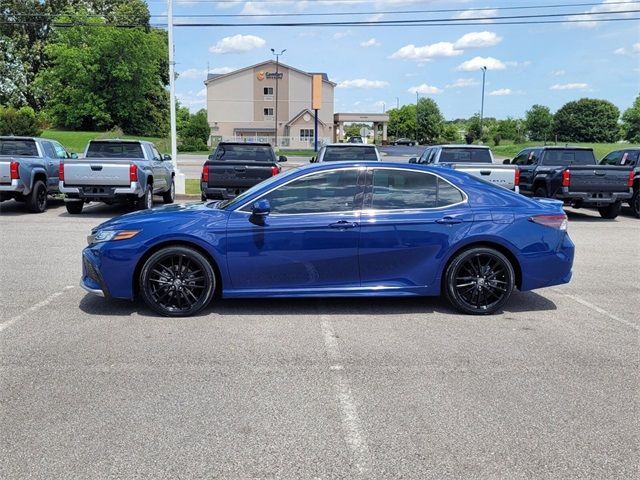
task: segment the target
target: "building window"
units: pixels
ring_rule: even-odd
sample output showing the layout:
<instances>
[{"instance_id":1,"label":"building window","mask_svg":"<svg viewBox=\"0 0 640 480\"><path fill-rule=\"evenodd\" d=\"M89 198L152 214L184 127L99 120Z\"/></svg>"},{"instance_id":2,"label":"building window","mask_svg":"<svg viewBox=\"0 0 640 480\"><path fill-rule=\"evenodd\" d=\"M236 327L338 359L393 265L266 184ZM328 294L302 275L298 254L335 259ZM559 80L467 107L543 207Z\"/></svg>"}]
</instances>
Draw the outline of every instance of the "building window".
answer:
<instances>
[{"instance_id":1,"label":"building window","mask_svg":"<svg viewBox=\"0 0 640 480\"><path fill-rule=\"evenodd\" d=\"M274 109L272 108L264 108L263 111L264 116L266 117L270 117L274 115Z\"/></svg>"},{"instance_id":2,"label":"building window","mask_svg":"<svg viewBox=\"0 0 640 480\"><path fill-rule=\"evenodd\" d=\"M270 96L273 95L274 91L273 92L273 87L264 87L263 89L264 95Z\"/></svg>"},{"instance_id":3,"label":"building window","mask_svg":"<svg viewBox=\"0 0 640 480\"><path fill-rule=\"evenodd\" d=\"M300 140L305 141L312 140L314 137L314 129L300 129Z\"/></svg>"}]
</instances>

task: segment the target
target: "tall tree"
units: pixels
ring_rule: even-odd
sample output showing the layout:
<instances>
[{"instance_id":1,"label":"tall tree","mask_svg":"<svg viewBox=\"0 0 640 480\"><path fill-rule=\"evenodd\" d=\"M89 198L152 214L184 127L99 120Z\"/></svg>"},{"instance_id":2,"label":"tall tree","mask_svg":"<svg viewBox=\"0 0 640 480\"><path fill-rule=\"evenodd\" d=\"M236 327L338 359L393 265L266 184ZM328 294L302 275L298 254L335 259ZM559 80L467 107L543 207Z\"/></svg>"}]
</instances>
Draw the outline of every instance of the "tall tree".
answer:
<instances>
[{"instance_id":1,"label":"tall tree","mask_svg":"<svg viewBox=\"0 0 640 480\"><path fill-rule=\"evenodd\" d=\"M640 143L640 95L638 95L635 100L632 106L623 113L622 120L623 124L622 126L625 140L634 143Z\"/></svg>"},{"instance_id":2,"label":"tall tree","mask_svg":"<svg viewBox=\"0 0 640 480\"><path fill-rule=\"evenodd\" d=\"M618 122L620 115L619 109L613 104L606 100L583 98L583 99L566 103L554 116L554 128L559 140L564 141L610 143L620 139L620 128Z\"/></svg>"},{"instance_id":3,"label":"tall tree","mask_svg":"<svg viewBox=\"0 0 640 480\"><path fill-rule=\"evenodd\" d=\"M531 107L531 109L526 112L525 122L528 135L531 140L538 141L543 141L551 138L553 131L553 125L554 117L549 108L542 105L536 104Z\"/></svg>"},{"instance_id":4,"label":"tall tree","mask_svg":"<svg viewBox=\"0 0 640 480\"><path fill-rule=\"evenodd\" d=\"M422 98L418 100L417 111L418 133L418 141L421 143L431 144L436 143L440 136L442 131L444 119L435 100L428 98Z\"/></svg>"},{"instance_id":5,"label":"tall tree","mask_svg":"<svg viewBox=\"0 0 640 480\"><path fill-rule=\"evenodd\" d=\"M389 135L397 139L403 137L415 139L416 133L416 106L411 104L409 105L403 105L402 107L388 110L389 117L388 132Z\"/></svg>"}]
</instances>

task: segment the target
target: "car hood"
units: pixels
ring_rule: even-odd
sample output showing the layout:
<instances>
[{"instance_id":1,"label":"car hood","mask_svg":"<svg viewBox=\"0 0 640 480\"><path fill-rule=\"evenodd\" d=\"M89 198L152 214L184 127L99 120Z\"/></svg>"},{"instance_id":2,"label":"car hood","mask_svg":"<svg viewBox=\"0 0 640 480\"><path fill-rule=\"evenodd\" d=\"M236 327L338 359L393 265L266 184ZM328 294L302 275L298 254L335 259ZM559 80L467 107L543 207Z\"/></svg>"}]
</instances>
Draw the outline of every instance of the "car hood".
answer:
<instances>
[{"instance_id":1,"label":"car hood","mask_svg":"<svg viewBox=\"0 0 640 480\"><path fill-rule=\"evenodd\" d=\"M93 231L99 230L118 229L132 229L139 228L151 222L155 225L164 223L175 226L174 225L196 221L205 221L209 224L217 223L227 218L228 212L214 208L209 204L198 202L197 203L177 204L173 204L146 210L137 211L119 216L109 220L95 227Z\"/></svg>"}]
</instances>

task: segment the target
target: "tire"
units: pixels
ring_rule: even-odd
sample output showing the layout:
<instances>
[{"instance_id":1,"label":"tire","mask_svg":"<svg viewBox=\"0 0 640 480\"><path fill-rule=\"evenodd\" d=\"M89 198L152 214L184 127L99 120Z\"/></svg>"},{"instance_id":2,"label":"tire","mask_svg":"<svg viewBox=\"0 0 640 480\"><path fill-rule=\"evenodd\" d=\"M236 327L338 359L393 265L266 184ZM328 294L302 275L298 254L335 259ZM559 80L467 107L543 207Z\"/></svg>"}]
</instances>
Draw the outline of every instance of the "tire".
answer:
<instances>
[{"instance_id":1,"label":"tire","mask_svg":"<svg viewBox=\"0 0 640 480\"><path fill-rule=\"evenodd\" d=\"M476 247L459 253L452 260L446 270L444 278L445 295L453 307L462 313L476 315L486 315L494 313L504 306L512 294L515 284L515 274L514 269L509 260L501 253L493 249L485 247Z\"/></svg>"},{"instance_id":2,"label":"tire","mask_svg":"<svg viewBox=\"0 0 640 480\"><path fill-rule=\"evenodd\" d=\"M84 202L80 201L75 201L77 202L65 202L65 206L67 210L68 213L73 215L80 214L82 213Z\"/></svg>"},{"instance_id":3,"label":"tire","mask_svg":"<svg viewBox=\"0 0 640 480\"><path fill-rule=\"evenodd\" d=\"M175 182L172 178L171 183L169 190L162 195L163 200L164 204L170 204L174 203L175 199Z\"/></svg>"},{"instance_id":4,"label":"tire","mask_svg":"<svg viewBox=\"0 0 640 480\"><path fill-rule=\"evenodd\" d=\"M535 188L534 193L534 197L537 197L548 198L548 193L545 187L541 186L539 186Z\"/></svg>"},{"instance_id":5,"label":"tire","mask_svg":"<svg viewBox=\"0 0 640 480\"><path fill-rule=\"evenodd\" d=\"M632 197L629 203L629 205L631 208L633 214L636 218L640 218L640 189L638 188L636 189L635 189Z\"/></svg>"},{"instance_id":6,"label":"tire","mask_svg":"<svg viewBox=\"0 0 640 480\"><path fill-rule=\"evenodd\" d=\"M612 204L605 207L597 208L602 218L607 219L615 219L619 215L621 208L621 202L616 202Z\"/></svg>"},{"instance_id":7,"label":"tire","mask_svg":"<svg viewBox=\"0 0 640 480\"><path fill-rule=\"evenodd\" d=\"M40 180L36 180L34 183L33 188L29 195L26 198L26 202L27 210L32 213L41 213L45 211L47 207L47 190L46 186L44 182Z\"/></svg>"},{"instance_id":8,"label":"tire","mask_svg":"<svg viewBox=\"0 0 640 480\"><path fill-rule=\"evenodd\" d=\"M201 201L205 202L209 200L208 199L204 194L201 194Z\"/></svg>"},{"instance_id":9,"label":"tire","mask_svg":"<svg viewBox=\"0 0 640 480\"><path fill-rule=\"evenodd\" d=\"M162 248L146 260L141 271L139 280L140 292L145 303L154 311L164 316L179 317L187 317L195 314L207 306L213 297L216 287L216 277L212 266L204 256L194 249L180 246Z\"/></svg>"},{"instance_id":10,"label":"tire","mask_svg":"<svg viewBox=\"0 0 640 480\"><path fill-rule=\"evenodd\" d=\"M143 196L139 198L136 202L136 207L140 210L144 210L153 208L153 188L150 184L146 186Z\"/></svg>"}]
</instances>

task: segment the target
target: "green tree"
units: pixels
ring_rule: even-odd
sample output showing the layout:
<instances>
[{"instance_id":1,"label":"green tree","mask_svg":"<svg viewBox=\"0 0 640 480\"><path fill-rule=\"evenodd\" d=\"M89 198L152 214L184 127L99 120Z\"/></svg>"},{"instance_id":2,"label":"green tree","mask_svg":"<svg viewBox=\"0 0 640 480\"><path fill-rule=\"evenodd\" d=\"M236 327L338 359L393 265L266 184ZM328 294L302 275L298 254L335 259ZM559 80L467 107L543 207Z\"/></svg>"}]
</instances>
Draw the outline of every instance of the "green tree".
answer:
<instances>
[{"instance_id":1,"label":"green tree","mask_svg":"<svg viewBox=\"0 0 640 480\"><path fill-rule=\"evenodd\" d=\"M442 115L436 102L430 98L421 98L418 102L417 110L418 132L418 142L422 144L432 144L437 142L441 134L444 121L444 117Z\"/></svg>"},{"instance_id":2,"label":"green tree","mask_svg":"<svg viewBox=\"0 0 640 480\"><path fill-rule=\"evenodd\" d=\"M620 139L620 129L618 122L620 111L614 104L605 100L585 98L577 101L568 102L554 115L554 130L558 137L562 141L611 143Z\"/></svg>"},{"instance_id":3,"label":"green tree","mask_svg":"<svg viewBox=\"0 0 640 480\"><path fill-rule=\"evenodd\" d=\"M632 106L625 111L622 117L622 128L625 140L634 143L640 143L640 95L638 95L635 100Z\"/></svg>"},{"instance_id":4,"label":"green tree","mask_svg":"<svg viewBox=\"0 0 640 480\"><path fill-rule=\"evenodd\" d=\"M201 109L196 113L190 116L189 122L183 131L184 136L187 138L196 138L206 143L209 138L210 133L210 129L207 118L207 113L205 109Z\"/></svg>"},{"instance_id":5,"label":"green tree","mask_svg":"<svg viewBox=\"0 0 640 480\"><path fill-rule=\"evenodd\" d=\"M543 141L549 139L553 133L553 129L554 117L549 108L545 106L536 104L531 107L531 109L526 112L525 123L527 132L530 139L536 141Z\"/></svg>"},{"instance_id":6,"label":"green tree","mask_svg":"<svg viewBox=\"0 0 640 480\"><path fill-rule=\"evenodd\" d=\"M441 134L442 142L445 143L457 143L461 142L460 127L457 123L445 123L442 128Z\"/></svg>"},{"instance_id":7,"label":"green tree","mask_svg":"<svg viewBox=\"0 0 640 480\"><path fill-rule=\"evenodd\" d=\"M11 107L4 107L0 106L0 135L11 135L34 136L39 136L42 132L42 119L31 107L25 106L18 109Z\"/></svg>"},{"instance_id":8,"label":"green tree","mask_svg":"<svg viewBox=\"0 0 640 480\"><path fill-rule=\"evenodd\" d=\"M176 129L179 136L183 136L184 129L188 126L190 119L191 115L189 109L185 106L180 105L179 102L176 102Z\"/></svg>"},{"instance_id":9,"label":"green tree","mask_svg":"<svg viewBox=\"0 0 640 480\"><path fill-rule=\"evenodd\" d=\"M415 105L409 104L411 105L403 105L402 107L386 111L389 115L388 134L393 138L406 138L415 139L416 133L416 114Z\"/></svg>"},{"instance_id":10,"label":"green tree","mask_svg":"<svg viewBox=\"0 0 640 480\"><path fill-rule=\"evenodd\" d=\"M367 129L371 130L371 126L367 124L363 123L354 123L347 126L345 128L345 136L347 137L360 136L360 129L364 127L369 128Z\"/></svg>"},{"instance_id":11,"label":"green tree","mask_svg":"<svg viewBox=\"0 0 640 480\"><path fill-rule=\"evenodd\" d=\"M465 140L467 144L471 144L475 142L482 139L483 133L483 128L481 125L480 118L479 114L477 114L467 121L467 132L465 136Z\"/></svg>"},{"instance_id":12,"label":"green tree","mask_svg":"<svg viewBox=\"0 0 640 480\"><path fill-rule=\"evenodd\" d=\"M165 87L168 82L166 33L156 29L148 31L144 28L120 28L109 26L103 18L91 16L84 10L59 20L63 22L76 22L84 26L57 30L46 51L50 66L38 74L37 83L48 99L46 109L56 124L65 128L95 130L103 130L118 125L127 133L160 136L166 134L168 127L168 95Z\"/></svg>"}]
</instances>

